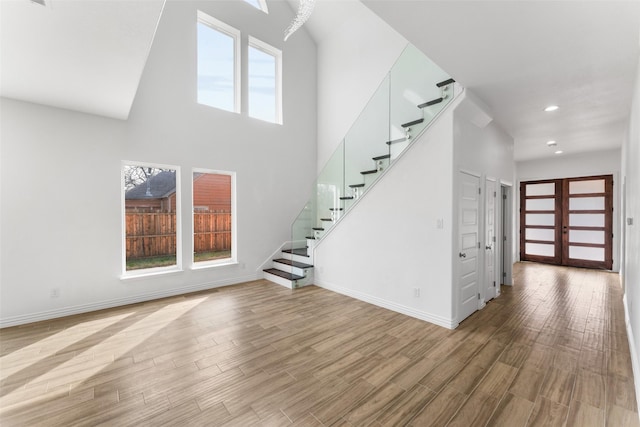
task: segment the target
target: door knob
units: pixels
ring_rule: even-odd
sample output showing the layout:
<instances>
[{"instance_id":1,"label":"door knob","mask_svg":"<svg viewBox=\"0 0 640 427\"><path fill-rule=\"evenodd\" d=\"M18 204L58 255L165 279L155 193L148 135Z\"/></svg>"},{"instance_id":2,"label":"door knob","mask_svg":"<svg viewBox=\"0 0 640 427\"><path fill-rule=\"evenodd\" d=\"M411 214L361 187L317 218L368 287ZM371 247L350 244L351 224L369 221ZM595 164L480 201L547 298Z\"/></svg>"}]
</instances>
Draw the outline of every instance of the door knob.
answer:
<instances>
[{"instance_id":1,"label":"door knob","mask_svg":"<svg viewBox=\"0 0 640 427\"><path fill-rule=\"evenodd\" d=\"M466 258L466 253L460 252L459 255L459 257L464 258Z\"/></svg>"}]
</instances>

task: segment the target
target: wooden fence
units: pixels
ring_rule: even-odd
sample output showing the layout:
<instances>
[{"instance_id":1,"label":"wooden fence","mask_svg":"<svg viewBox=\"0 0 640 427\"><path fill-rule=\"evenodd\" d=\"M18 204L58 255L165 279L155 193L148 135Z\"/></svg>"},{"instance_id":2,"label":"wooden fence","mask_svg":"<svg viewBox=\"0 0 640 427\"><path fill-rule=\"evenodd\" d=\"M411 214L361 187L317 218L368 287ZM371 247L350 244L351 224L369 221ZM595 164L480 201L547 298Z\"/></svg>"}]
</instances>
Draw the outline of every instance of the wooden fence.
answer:
<instances>
[{"instance_id":1,"label":"wooden fence","mask_svg":"<svg viewBox=\"0 0 640 427\"><path fill-rule=\"evenodd\" d=\"M176 213L126 213L126 260L176 254ZM201 252L231 250L231 212L208 213L194 213L194 251L197 253Z\"/></svg>"}]
</instances>

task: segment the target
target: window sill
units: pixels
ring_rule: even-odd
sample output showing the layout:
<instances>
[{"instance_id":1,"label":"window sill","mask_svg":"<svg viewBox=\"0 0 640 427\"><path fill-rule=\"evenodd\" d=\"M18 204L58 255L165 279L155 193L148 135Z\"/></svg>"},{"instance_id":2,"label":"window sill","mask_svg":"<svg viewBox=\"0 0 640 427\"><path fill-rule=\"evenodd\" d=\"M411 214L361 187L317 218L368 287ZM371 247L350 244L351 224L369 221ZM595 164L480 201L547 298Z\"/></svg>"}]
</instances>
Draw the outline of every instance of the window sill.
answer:
<instances>
[{"instance_id":1,"label":"window sill","mask_svg":"<svg viewBox=\"0 0 640 427\"><path fill-rule=\"evenodd\" d=\"M235 260L225 260L218 262L214 261L208 262L206 261L195 264L192 264L191 269L194 270L200 270L213 268L227 266L236 266L240 264Z\"/></svg>"},{"instance_id":2,"label":"window sill","mask_svg":"<svg viewBox=\"0 0 640 427\"><path fill-rule=\"evenodd\" d=\"M120 276L120 281L126 281L134 279L141 279L166 275L174 274L183 272L184 271L176 266L171 267L162 267L146 269L130 271Z\"/></svg>"}]
</instances>

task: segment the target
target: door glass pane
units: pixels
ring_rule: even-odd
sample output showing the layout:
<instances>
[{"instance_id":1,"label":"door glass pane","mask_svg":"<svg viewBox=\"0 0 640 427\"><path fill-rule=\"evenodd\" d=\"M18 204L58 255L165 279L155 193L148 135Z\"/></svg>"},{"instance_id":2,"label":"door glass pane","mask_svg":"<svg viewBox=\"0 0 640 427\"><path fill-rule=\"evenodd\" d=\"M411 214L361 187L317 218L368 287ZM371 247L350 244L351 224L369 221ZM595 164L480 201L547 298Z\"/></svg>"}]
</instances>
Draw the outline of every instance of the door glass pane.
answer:
<instances>
[{"instance_id":1,"label":"door glass pane","mask_svg":"<svg viewBox=\"0 0 640 427\"><path fill-rule=\"evenodd\" d=\"M605 231L575 230L569 230L569 241L575 243L586 243L605 244Z\"/></svg>"},{"instance_id":2,"label":"door glass pane","mask_svg":"<svg viewBox=\"0 0 640 427\"><path fill-rule=\"evenodd\" d=\"M526 214L526 225L537 225L554 226L554 218L555 218L554 214Z\"/></svg>"},{"instance_id":3,"label":"door glass pane","mask_svg":"<svg viewBox=\"0 0 640 427\"><path fill-rule=\"evenodd\" d=\"M537 210L548 210L553 211L555 208L555 200L556 199L552 198L547 199L526 199L526 211Z\"/></svg>"},{"instance_id":4,"label":"door glass pane","mask_svg":"<svg viewBox=\"0 0 640 427\"><path fill-rule=\"evenodd\" d=\"M526 196L550 195L555 195L555 183L545 183L541 184L526 184Z\"/></svg>"},{"instance_id":5,"label":"door glass pane","mask_svg":"<svg viewBox=\"0 0 640 427\"><path fill-rule=\"evenodd\" d=\"M569 246L569 257L573 259L579 259L597 261L604 261L604 248L596 248L576 246Z\"/></svg>"},{"instance_id":6,"label":"door glass pane","mask_svg":"<svg viewBox=\"0 0 640 427\"><path fill-rule=\"evenodd\" d=\"M551 244L525 243L525 251L527 255L536 255L541 256L554 257L554 246L555 245Z\"/></svg>"},{"instance_id":7,"label":"door glass pane","mask_svg":"<svg viewBox=\"0 0 640 427\"><path fill-rule=\"evenodd\" d=\"M605 215L603 214L569 214L569 224L571 227L576 226L604 227Z\"/></svg>"},{"instance_id":8,"label":"door glass pane","mask_svg":"<svg viewBox=\"0 0 640 427\"><path fill-rule=\"evenodd\" d=\"M533 240L554 241L555 235L555 230L551 229L543 229L527 228L525 234L526 240Z\"/></svg>"},{"instance_id":9,"label":"door glass pane","mask_svg":"<svg viewBox=\"0 0 640 427\"><path fill-rule=\"evenodd\" d=\"M574 181L570 181L569 186L569 193L572 194L599 193L605 193L605 179L599 179L597 180Z\"/></svg>"},{"instance_id":10,"label":"door glass pane","mask_svg":"<svg viewBox=\"0 0 640 427\"><path fill-rule=\"evenodd\" d=\"M605 197L575 197L569 199L569 210L605 210Z\"/></svg>"}]
</instances>

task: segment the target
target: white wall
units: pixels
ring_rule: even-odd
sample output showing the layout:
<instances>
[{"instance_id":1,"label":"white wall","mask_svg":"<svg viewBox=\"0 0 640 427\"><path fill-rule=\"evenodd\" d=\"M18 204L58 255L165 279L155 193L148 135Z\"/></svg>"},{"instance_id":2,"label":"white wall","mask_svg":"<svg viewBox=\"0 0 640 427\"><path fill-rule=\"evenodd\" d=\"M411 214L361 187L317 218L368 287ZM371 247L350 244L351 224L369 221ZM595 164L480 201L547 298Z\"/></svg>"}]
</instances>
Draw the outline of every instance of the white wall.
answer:
<instances>
[{"instance_id":1,"label":"white wall","mask_svg":"<svg viewBox=\"0 0 640 427\"><path fill-rule=\"evenodd\" d=\"M480 198L479 235L482 248L489 242L485 242L485 193L495 191L500 195L500 183L507 185L513 185L515 177L515 165L513 157L513 138L508 134L494 121L484 124L491 119L484 106L478 104L473 96L468 93L456 112L454 122L454 164L452 177L455 194L453 200L453 239L451 256L454 260L453 265L453 310L457 317L459 295L457 286L458 268L458 224L457 220L458 202L457 190L460 171L470 172L480 177L480 184L483 194ZM478 291L484 301L492 298L496 295L485 295L484 280L484 268L486 251L480 250L478 254L478 276L480 285ZM496 283L499 283L500 264L496 257L495 271ZM485 178L493 179L495 184L493 188L485 188ZM496 238L498 245L502 241L500 231L496 226ZM497 212L493 222L498 225L500 218ZM480 118L484 120L481 120L483 127L473 124ZM501 254L501 247L496 245L495 250L496 254ZM496 198L496 211L499 211L500 201ZM505 269L510 276L510 262ZM510 284L510 277L505 283ZM505 249L509 251L509 246Z\"/></svg>"},{"instance_id":2,"label":"white wall","mask_svg":"<svg viewBox=\"0 0 640 427\"><path fill-rule=\"evenodd\" d=\"M429 130L413 144L331 231L320 243L315 252L315 282L320 286L446 327L454 327L451 305L451 226L453 189L451 180L453 161L453 109L449 108ZM444 219L444 228L437 229L437 219ZM420 288L420 297L415 296L415 288Z\"/></svg>"},{"instance_id":3,"label":"white wall","mask_svg":"<svg viewBox=\"0 0 640 427\"><path fill-rule=\"evenodd\" d=\"M630 121L628 133L623 146L622 176L625 183L625 210L624 217L633 219L633 225L624 226L625 238L624 262L625 304L627 329L630 346L636 391L636 399L640 399L640 361L638 357L640 353L640 220L640 60L639 62L630 115Z\"/></svg>"},{"instance_id":4,"label":"white wall","mask_svg":"<svg viewBox=\"0 0 640 427\"><path fill-rule=\"evenodd\" d=\"M613 204L614 208L613 223L613 271L618 271L620 267L620 238L621 234L620 227L620 197L622 186L620 171L621 153L620 149L595 152L590 152L567 156L561 155L551 158L517 162L517 180L518 184L516 194L517 206L519 206L519 183L523 181L547 179L554 179L613 174L614 184ZM517 214L516 220L519 231L519 217Z\"/></svg>"},{"instance_id":5,"label":"white wall","mask_svg":"<svg viewBox=\"0 0 640 427\"><path fill-rule=\"evenodd\" d=\"M342 7L348 7L348 18L328 35L318 42L318 171L322 168L364 108L368 101L408 42L370 10L359 2L349 2Z\"/></svg>"},{"instance_id":6,"label":"white wall","mask_svg":"<svg viewBox=\"0 0 640 427\"><path fill-rule=\"evenodd\" d=\"M257 269L276 248L290 238L290 224L306 199L308 189L315 178L316 154L316 44L302 30L283 44L282 33L294 15L286 2L270 2L268 15L240 1L168 1L128 121L124 122L2 98L1 218L2 234L0 310L2 326L253 279L262 274ZM244 60L248 34L283 50L284 126L276 125L196 104L196 13L197 7L242 31ZM156 277L121 280L121 210L120 169L122 160L167 164L181 167L183 272ZM191 237L190 192L191 169L195 167L237 172L238 265L199 270L190 270ZM60 297L50 298L52 288L59 289Z\"/></svg>"},{"instance_id":7,"label":"white wall","mask_svg":"<svg viewBox=\"0 0 640 427\"><path fill-rule=\"evenodd\" d=\"M455 275L457 215L457 175L460 170L475 171L480 175L495 178L497 183L514 181L513 139L494 123L481 128L472 124L467 117L459 112L458 107L467 107L471 101L462 94L437 120L401 157L319 244L315 252L316 283L329 289L450 328L455 327L462 319L457 318L457 292ZM438 220L443 220L443 228L438 228ZM416 287L420 293L419 297L414 296Z\"/></svg>"}]
</instances>

